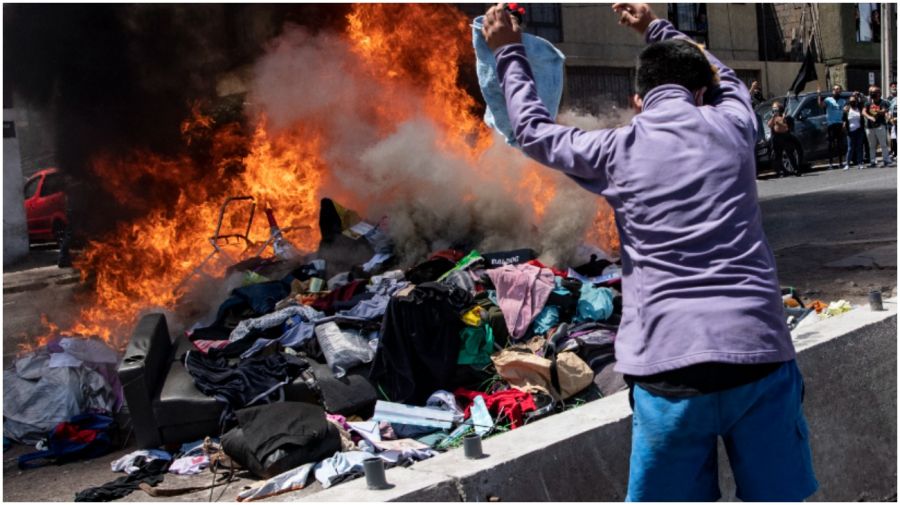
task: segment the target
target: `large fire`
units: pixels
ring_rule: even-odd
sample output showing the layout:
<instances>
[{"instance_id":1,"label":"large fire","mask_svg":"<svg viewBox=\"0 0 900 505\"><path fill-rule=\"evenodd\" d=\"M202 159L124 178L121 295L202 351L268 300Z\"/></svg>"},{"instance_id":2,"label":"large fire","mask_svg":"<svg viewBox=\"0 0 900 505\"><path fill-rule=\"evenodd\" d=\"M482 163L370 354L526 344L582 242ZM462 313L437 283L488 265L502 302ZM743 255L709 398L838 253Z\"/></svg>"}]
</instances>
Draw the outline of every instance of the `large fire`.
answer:
<instances>
[{"instance_id":1,"label":"large fire","mask_svg":"<svg viewBox=\"0 0 900 505\"><path fill-rule=\"evenodd\" d=\"M270 232L260 210L271 205L287 238L297 247L311 252L318 244L318 202L322 188L331 168L324 153L328 134L313 121L272 132L262 114L251 121L256 126L248 129L236 124L218 124L198 106L181 127L186 146L204 151L201 164L196 156L164 157L142 152L121 160L98 155L93 167L95 174L124 207L133 209L143 216L131 222L123 223L110 235L88 244L76 265L90 286L78 323L63 333L98 336L117 346L123 346L141 311L153 308L173 309L185 293L180 288L213 249L208 240L214 235L222 201L229 196L252 195L258 206L248 242L237 244L230 255L217 255L203 271L209 275L221 274L229 259L255 254ZM353 70L361 80L371 84L372 110L380 134L387 136L412 117L425 115L439 132L439 147L475 165L495 139L476 114L476 100L457 83L462 65L470 72L474 62L467 18L455 9L441 5L360 4L351 8L344 37L361 63ZM538 221L557 190L546 169L531 162L518 180L509 182L510 190L533 209ZM603 207L589 236L617 249L617 238L608 207ZM246 222L246 210L228 214L223 228L239 230ZM160 207L159 201L177 203ZM49 330L59 331L45 320ZM363 206L365 202L347 202Z\"/></svg>"}]
</instances>

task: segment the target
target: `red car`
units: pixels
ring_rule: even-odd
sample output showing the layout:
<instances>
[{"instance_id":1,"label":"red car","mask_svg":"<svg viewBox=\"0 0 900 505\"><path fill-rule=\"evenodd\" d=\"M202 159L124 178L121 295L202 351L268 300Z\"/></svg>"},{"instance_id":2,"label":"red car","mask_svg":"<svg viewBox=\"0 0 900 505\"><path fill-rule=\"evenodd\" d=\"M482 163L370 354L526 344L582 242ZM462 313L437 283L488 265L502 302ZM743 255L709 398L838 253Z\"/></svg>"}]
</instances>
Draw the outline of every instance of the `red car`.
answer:
<instances>
[{"instance_id":1,"label":"red car","mask_svg":"<svg viewBox=\"0 0 900 505\"><path fill-rule=\"evenodd\" d=\"M24 189L24 201L29 239L31 243L60 241L68 224L63 175L54 168L39 170L26 181Z\"/></svg>"}]
</instances>

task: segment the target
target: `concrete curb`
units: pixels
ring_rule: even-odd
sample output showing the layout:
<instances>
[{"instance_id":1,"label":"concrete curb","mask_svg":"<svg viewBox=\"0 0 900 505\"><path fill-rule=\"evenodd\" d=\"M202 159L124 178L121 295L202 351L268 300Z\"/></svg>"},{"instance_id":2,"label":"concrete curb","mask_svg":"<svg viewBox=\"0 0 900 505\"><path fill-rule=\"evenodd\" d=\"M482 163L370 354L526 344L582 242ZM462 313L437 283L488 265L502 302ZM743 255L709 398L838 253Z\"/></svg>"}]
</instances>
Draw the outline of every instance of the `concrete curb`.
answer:
<instances>
[{"instance_id":1,"label":"concrete curb","mask_svg":"<svg viewBox=\"0 0 900 505\"><path fill-rule=\"evenodd\" d=\"M491 457L475 461L466 459L459 448L407 468L394 468L386 472L388 482L396 486L386 491L369 491L361 478L303 497L302 501L621 501L625 496L630 448L631 416L627 392L622 392L484 441L484 452ZM809 499L817 501L880 499L896 496L896 369L896 330L897 298L884 301L885 311L873 313L864 307L808 325L795 333L795 344L808 391L805 410L811 429L811 441L820 490ZM734 500L734 483L720 442L720 484L725 500ZM299 497L287 493L276 499L295 501Z\"/></svg>"},{"instance_id":2,"label":"concrete curb","mask_svg":"<svg viewBox=\"0 0 900 505\"><path fill-rule=\"evenodd\" d=\"M74 269L68 268L61 268L54 266L48 266L4 274L3 279L3 294L12 294L43 289L53 284L58 285L74 284L80 281L80 273Z\"/></svg>"}]
</instances>

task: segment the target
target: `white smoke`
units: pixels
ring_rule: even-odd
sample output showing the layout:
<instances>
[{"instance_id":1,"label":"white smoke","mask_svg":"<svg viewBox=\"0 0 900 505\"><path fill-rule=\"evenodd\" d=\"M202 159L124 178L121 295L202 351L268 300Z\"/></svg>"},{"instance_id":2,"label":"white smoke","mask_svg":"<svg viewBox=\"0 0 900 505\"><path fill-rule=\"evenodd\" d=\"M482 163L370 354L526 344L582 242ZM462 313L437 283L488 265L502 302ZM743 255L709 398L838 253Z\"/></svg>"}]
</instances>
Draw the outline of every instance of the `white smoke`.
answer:
<instances>
[{"instance_id":1,"label":"white smoke","mask_svg":"<svg viewBox=\"0 0 900 505\"><path fill-rule=\"evenodd\" d=\"M354 54L340 37L326 34L312 36L298 28L289 28L256 64L248 100L268 117L271 133L300 124L316 124L324 128L325 159L330 170L321 194L352 205L373 222L387 216L388 229L404 266L421 260L430 251L464 243L485 252L528 247L536 249L548 264L566 264L593 222L600 197L589 193L560 173L546 168L545 176L555 184L555 192L540 187L535 192L548 194L543 219L538 220L531 201L523 196L526 173L534 162L496 136L494 143L475 163L441 146L441 128L425 116L417 114L388 134L379 133L379 108L401 108L405 111L422 110L421 95L416 90L400 87L385 91L376 81L364 77ZM598 118L572 112L560 114L560 121L587 129L616 126L627 121L626 115Z\"/></svg>"}]
</instances>

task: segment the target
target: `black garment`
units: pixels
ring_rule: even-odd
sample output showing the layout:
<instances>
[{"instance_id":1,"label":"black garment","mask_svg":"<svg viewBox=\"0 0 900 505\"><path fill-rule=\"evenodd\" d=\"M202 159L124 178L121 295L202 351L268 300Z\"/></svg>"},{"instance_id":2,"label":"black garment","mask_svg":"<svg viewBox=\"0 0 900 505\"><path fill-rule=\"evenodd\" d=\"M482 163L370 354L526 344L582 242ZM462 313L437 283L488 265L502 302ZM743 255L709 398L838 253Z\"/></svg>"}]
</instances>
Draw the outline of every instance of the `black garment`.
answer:
<instances>
[{"instance_id":1,"label":"black garment","mask_svg":"<svg viewBox=\"0 0 900 505\"><path fill-rule=\"evenodd\" d=\"M580 295L580 283L578 283L577 290L571 291L567 294L560 294L555 292L555 290L550 294L545 305L557 307L560 321L570 321L574 316L577 310L577 306Z\"/></svg>"},{"instance_id":2,"label":"black garment","mask_svg":"<svg viewBox=\"0 0 900 505\"><path fill-rule=\"evenodd\" d=\"M655 395L677 398L685 398L718 392L748 384L762 379L780 367L783 362L745 365L726 363L703 363L683 368L649 376L634 376L626 375L625 379L630 388L638 385Z\"/></svg>"},{"instance_id":3,"label":"black garment","mask_svg":"<svg viewBox=\"0 0 900 505\"><path fill-rule=\"evenodd\" d=\"M515 250L482 254L485 262L485 268L490 269L495 268L509 264L521 264L537 258L536 252L531 249L519 249Z\"/></svg>"},{"instance_id":4,"label":"black garment","mask_svg":"<svg viewBox=\"0 0 900 505\"><path fill-rule=\"evenodd\" d=\"M336 237L342 233L343 229L343 223L340 215L333 201L327 197L320 200L320 206L319 223L321 239L322 243L331 243Z\"/></svg>"},{"instance_id":5,"label":"black garment","mask_svg":"<svg viewBox=\"0 0 900 505\"><path fill-rule=\"evenodd\" d=\"M757 106L765 101L765 98L763 94L760 90L758 90L751 95L752 108L753 106L754 110Z\"/></svg>"},{"instance_id":6,"label":"black garment","mask_svg":"<svg viewBox=\"0 0 900 505\"><path fill-rule=\"evenodd\" d=\"M234 328L241 320L258 317L269 313L273 311L277 303L289 295L291 291L290 283L293 277L288 275L285 279L260 283L242 287L233 290L228 298L220 306L218 310L216 320L210 327Z\"/></svg>"},{"instance_id":7,"label":"black garment","mask_svg":"<svg viewBox=\"0 0 900 505\"><path fill-rule=\"evenodd\" d=\"M279 353L265 356L256 356L241 360L232 366L222 354L213 349L206 355L198 351L190 351L185 354L184 363L196 386L203 393L227 404L222 417L222 423L232 418L233 410L245 407L260 401L266 402L280 396L283 386L299 376L302 371L309 367L309 363L300 358Z\"/></svg>"},{"instance_id":8,"label":"black garment","mask_svg":"<svg viewBox=\"0 0 900 505\"><path fill-rule=\"evenodd\" d=\"M370 373L370 379L380 385L390 401L418 405L422 405L433 392L439 389L452 390L460 345L460 332L463 327L460 315L474 305L470 294L458 288L436 283L426 283L416 287L406 296L395 296L390 300L383 321L378 348Z\"/></svg>"},{"instance_id":9,"label":"black garment","mask_svg":"<svg viewBox=\"0 0 900 505\"><path fill-rule=\"evenodd\" d=\"M89 502L112 501L126 496L138 489L139 484L144 483L155 486L162 482L171 461L155 459L147 463L145 458L141 458L134 464L139 468L135 473L121 477L97 487L89 488L76 493L74 501L79 502Z\"/></svg>"},{"instance_id":10,"label":"black garment","mask_svg":"<svg viewBox=\"0 0 900 505\"><path fill-rule=\"evenodd\" d=\"M782 160L783 153L786 152L793 165L797 170L796 175L800 175L799 163L796 151L793 146L790 133L773 133L771 138L773 153L772 162L776 171L779 176L783 176L787 175Z\"/></svg>"},{"instance_id":11,"label":"black garment","mask_svg":"<svg viewBox=\"0 0 900 505\"><path fill-rule=\"evenodd\" d=\"M846 146L842 143L845 137L844 132L844 127L842 123L828 124L827 130L828 150L829 162L831 162L833 156L836 152L839 164L843 164L843 155L846 150Z\"/></svg>"},{"instance_id":12,"label":"black garment","mask_svg":"<svg viewBox=\"0 0 900 505\"><path fill-rule=\"evenodd\" d=\"M888 102L882 99L874 100L870 99L865 103L864 110L871 116L875 117L875 122L863 117L867 129L874 128L887 125L886 116L890 106ZM872 157L874 158L874 152Z\"/></svg>"},{"instance_id":13,"label":"black garment","mask_svg":"<svg viewBox=\"0 0 900 505\"><path fill-rule=\"evenodd\" d=\"M456 262L444 257L440 256L434 257L415 266L408 270L405 274L405 278L413 284L422 284L428 282L435 282L440 276L454 268Z\"/></svg>"},{"instance_id":14,"label":"black garment","mask_svg":"<svg viewBox=\"0 0 900 505\"><path fill-rule=\"evenodd\" d=\"M341 450L340 435L336 427L327 421L325 412L320 406L297 402L280 402L274 404L241 409L236 412L239 425L224 435L222 441L225 452L243 466L260 477L267 478L307 463L320 461Z\"/></svg>"},{"instance_id":15,"label":"black garment","mask_svg":"<svg viewBox=\"0 0 900 505\"><path fill-rule=\"evenodd\" d=\"M603 271L613 263L607 260L598 258L596 255L592 255L589 262L573 268L575 272L586 277L594 277L601 276Z\"/></svg>"}]
</instances>

